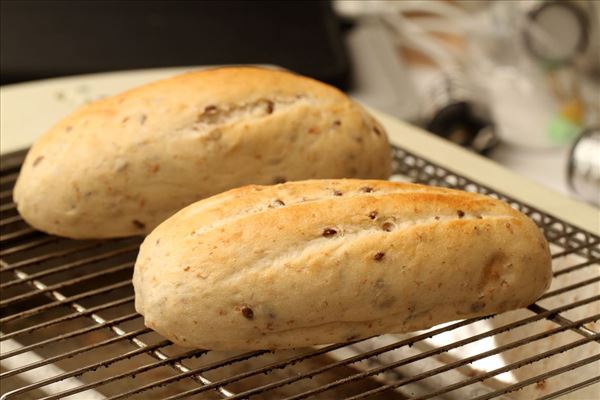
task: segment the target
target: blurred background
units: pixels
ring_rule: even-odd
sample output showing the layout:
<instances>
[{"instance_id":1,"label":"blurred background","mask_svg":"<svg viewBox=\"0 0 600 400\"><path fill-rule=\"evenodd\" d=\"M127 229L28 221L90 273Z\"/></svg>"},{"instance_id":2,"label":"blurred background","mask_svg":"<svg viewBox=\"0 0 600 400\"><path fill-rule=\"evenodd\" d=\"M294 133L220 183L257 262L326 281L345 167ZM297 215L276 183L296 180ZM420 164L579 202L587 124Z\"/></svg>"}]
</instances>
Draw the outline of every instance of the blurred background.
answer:
<instances>
[{"instance_id":1,"label":"blurred background","mask_svg":"<svg viewBox=\"0 0 600 400\"><path fill-rule=\"evenodd\" d=\"M389 0L281 1L0 1L0 61L2 85L68 75L148 68L234 64L273 64L333 84L365 104L422 127L436 135L502 163L513 170L556 190L600 205L600 3L595 1L393 1Z\"/></svg>"}]
</instances>

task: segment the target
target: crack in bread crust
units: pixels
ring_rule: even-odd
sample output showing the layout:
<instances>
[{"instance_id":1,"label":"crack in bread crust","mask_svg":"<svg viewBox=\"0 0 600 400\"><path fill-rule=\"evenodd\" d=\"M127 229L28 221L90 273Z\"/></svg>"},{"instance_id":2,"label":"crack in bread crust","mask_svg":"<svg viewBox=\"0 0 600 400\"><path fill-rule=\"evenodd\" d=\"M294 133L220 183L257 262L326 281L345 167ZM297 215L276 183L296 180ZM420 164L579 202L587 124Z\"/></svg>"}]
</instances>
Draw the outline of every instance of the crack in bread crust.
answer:
<instances>
[{"instance_id":1,"label":"crack in bread crust","mask_svg":"<svg viewBox=\"0 0 600 400\"><path fill-rule=\"evenodd\" d=\"M457 204L466 199L472 208L477 202L483 208L490 203L490 199L480 195L468 195L458 192L452 192L442 188L433 188L417 185L406 186L398 185L380 185L376 190L367 186L361 187L351 191L342 192L336 188L332 188L333 183L343 182L347 185L352 184L353 180L320 180L317 181L293 182L287 185L293 187L294 191L286 190L288 188L271 187L261 188L259 192L255 191L256 187L250 186L225 193L207 204L199 203L193 207L195 213L201 212L209 215L214 212L214 221L204 221L202 225L190 234L194 236L199 236L212 230L257 214L279 212L285 207L287 208L310 202L314 203L333 202L339 207L343 207L348 201L357 197L379 199L405 196L406 200L444 203L452 200ZM471 213L467 214L458 207L454 210L441 210L438 216L431 216L438 219L459 218L473 218L482 219L505 214L507 210L499 210L499 214L490 214L490 209L483 213ZM298 196L295 192L302 192L302 186L316 185L320 188L309 196ZM238 200L242 197L246 198L243 204ZM365 187L371 189L365 192ZM323 204L315 204L316 207Z\"/></svg>"}]
</instances>

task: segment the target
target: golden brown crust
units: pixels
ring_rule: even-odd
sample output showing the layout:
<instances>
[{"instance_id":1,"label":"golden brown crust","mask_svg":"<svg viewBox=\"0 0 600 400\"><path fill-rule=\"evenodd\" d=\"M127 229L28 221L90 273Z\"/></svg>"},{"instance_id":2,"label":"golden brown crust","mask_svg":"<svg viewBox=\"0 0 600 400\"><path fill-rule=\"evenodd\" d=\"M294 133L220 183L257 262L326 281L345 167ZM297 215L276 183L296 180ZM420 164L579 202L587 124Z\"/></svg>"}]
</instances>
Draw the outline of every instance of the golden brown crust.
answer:
<instances>
[{"instance_id":1,"label":"golden brown crust","mask_svg":"<svg viewBox=\"0 0 600 400\"><path fill-rule=\"evenodd\" d=\"M141 249L135 268L136 309L144 315L146 324L177 343L192 347L227 349L282 348L337 342L389 332L403 332L426 328L446 321L496 313L525 306L536 300L547 288L551 280L550 258L547 243L533 222L504 203L482 195L418 185L365 180L315 180L266 187L252 186L235 189L187 207L163 223L147 237Z\"/></svg>"},{"instance_id":2,"label":"golden brown crust","mask_svg":"<svg viewBox=\"0 0 600 400\"><path fill-rule=\"evenodd\" d=\"M388 178L391 166L388 140L384 130L371 116L337 89L311 79L285 72L254 68L221 68L189 73L140 87L84 106L61 121L34 144L27 156L13 196L24 219L39 230L75 238L117 237L147 233L165 218L194 201L249 183L270 184L285 180L352 177L371 178Z\"/></svg>"}]
</instances>

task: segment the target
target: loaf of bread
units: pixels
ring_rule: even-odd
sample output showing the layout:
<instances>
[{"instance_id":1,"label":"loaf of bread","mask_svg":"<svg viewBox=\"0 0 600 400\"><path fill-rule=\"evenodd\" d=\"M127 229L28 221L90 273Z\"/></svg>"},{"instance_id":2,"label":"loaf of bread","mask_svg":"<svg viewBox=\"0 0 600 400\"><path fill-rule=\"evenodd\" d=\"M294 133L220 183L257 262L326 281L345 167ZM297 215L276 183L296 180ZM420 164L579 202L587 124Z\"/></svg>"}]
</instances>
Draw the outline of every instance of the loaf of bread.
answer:
<instances>
[{"instance_id":1,"label":"loaf of bread","mask_svg":"<svg viewBox=\"0 0 600 400\"><path fill-rule=\"evenodd\" d=\"M145 234L173 213L197 200L246 184L270 184L292 180L319 178L388 178L391 167L390 149L385 131L372 117L340 91L322 83L287 72L255 68L221 68L189 73L144 86L85 106L61 121L35 143L26 158L14 192L14 199L23 218L36 229L55 234L75 238L103 238Z\"/></svg>"},{"instance_id":2,"label":"loaf of bread","mask_svg":"<svg viewBox=\"0 0 600 400\"><path fill-rule=\"evenodd\" d=\"M549 286L552 274L548 244L534 222L501 201L481 195L440 188L373 180L310 180L271 186L249 186L232 190L188 206L161 224L145 239L136 262L133 280L136 310L144 315L146 325L178 344L191 347L226 350L286 348L347 341L384 333L398 333L423 329L448 321L497 313L526 306L535 301Z\"/></svg>"}]
</instances>

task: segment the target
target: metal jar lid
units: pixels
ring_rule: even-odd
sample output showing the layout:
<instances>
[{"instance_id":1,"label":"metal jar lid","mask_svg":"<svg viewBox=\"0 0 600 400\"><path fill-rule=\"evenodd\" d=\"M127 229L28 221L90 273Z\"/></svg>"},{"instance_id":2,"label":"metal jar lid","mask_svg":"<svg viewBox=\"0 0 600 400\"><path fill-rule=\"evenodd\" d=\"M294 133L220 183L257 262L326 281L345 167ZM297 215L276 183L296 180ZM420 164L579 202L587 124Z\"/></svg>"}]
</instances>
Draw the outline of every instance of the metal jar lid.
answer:
<instances>
[{"instance_id":1,"label":"metal jar lid","mask_svg":"<svg viewBox=\"0 0 600 400\"><path fill-rule=\"evenodd\" d=\"M572 190L586 200L600 207L600 127L595 127L584 131L574 143L571 149L568 162L567 179L568 183Z\"/></svg>"}]
</instances>

